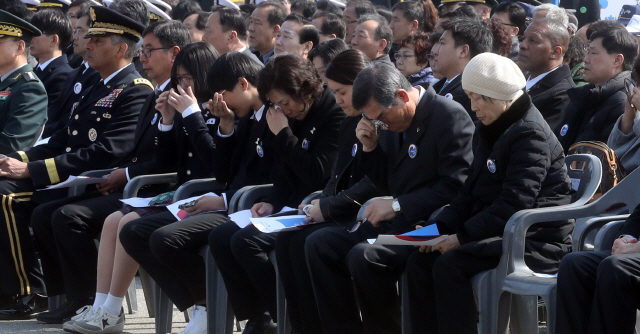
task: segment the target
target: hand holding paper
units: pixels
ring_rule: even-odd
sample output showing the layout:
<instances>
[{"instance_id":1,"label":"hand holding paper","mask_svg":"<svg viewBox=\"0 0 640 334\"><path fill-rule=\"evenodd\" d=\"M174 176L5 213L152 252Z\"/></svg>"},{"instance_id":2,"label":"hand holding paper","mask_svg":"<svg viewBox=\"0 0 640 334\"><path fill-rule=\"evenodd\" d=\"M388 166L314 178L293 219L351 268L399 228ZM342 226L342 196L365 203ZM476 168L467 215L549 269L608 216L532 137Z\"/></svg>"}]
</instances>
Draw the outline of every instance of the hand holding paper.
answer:
<instances>
[{"instance_id":1,"label":"hand holding paper","mask_svg":"<svg viewBox=\"0 0 640 334\"><path fill-rule=\"evenodd\" d=\"M403 245L426 246L434 246L446 239L447 239L448 235L441 235L435 223L422 228L400 235L379 235L377 239L368 239L369 244L396 245Z\"/></svg>"}]
</instances>

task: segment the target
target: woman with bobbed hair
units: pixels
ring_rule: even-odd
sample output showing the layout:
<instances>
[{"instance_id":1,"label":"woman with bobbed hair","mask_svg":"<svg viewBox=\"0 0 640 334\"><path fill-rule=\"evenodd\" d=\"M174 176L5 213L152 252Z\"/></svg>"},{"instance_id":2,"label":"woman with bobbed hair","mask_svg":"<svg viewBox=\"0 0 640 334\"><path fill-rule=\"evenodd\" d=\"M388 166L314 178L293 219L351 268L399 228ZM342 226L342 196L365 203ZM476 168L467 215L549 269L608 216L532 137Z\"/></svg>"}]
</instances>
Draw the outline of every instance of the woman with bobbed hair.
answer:
<instances>
[{"instance_id":1,"label":"woman with bobbed hair","mask_svg":"<svg viewBox=\"0 0 640 334\"><path fill-rule=\"evenodd\" d=\"M437 217L425 224L436 224L441 234L449 237L432 247L422 246L419 251L411 255L407 264L411 325L415 333L477 333L477 308L471 281L474 274L497 267L502 251L502 237L507 221L516 212L526 209L564 205L570 202L571 184L567 174L562 147L525 90L526 80L517 65L507 58L491 53L481 53L469 62L462 75L462 85L471 102L471 107L480 122L477 126L473 144L474 159L462 192ZM567 221L538 223L528 230L525 251L525 261L533 271L548 274L557 273L560 259L570 250L572 225Z\"/></svg>"},{"instance_id":2,"label":"woman with bobbed hair","mask_svg":"<svg viewBox=\"0 0 640 334\"><path fill-rule=\"evenodd\" d=\"M359 50L351 49L340 53L328 63L325 73L325 80L334 93L336 101L347 115L340 125L338 155L333 165L331 176L322 193L320 199L314 200L306 210L308 214L307 221L315 225L296 231L280 232L276 240L276 257L281 280L283 284L292 328L294 333L322 333L322 327L311 282L310 274L307 268L304 247L307 236L321 228L340 228L342 222L352 222L360 207L357 203L364 203L370 198L383 195L369 181L364 179L364 173L358 163L361 146L354 133L362 114L351 106L351 95L354 81L358 73L369 64L368 58Z\"/></svg>"},{"instance_id":3,"label":"woman with bobbed hair","mask_svg":"<svg viewBox=\"0 0 640 334\"><path fill-rule=\"evenodd\" d=\"M261 100L268 108L262 117L266 117L269 129L276 136L271 141L271 148L278 156L280 163L271 191L262 202L254 204L250 211L253 217L263 217L280 211L286 206L295 208L310 193L322 189L329 179L332 165L336 157L338 144L340 124L346 115L336 103L332 91L322 85L322 81L313 64L297 55L282 53L270 59L258 76L257 89ZM276 276L275 270L268 258L269 252L274 249L277 233L261 233L253 224L240 229L232 220L214 229L209 236L210 249L224 280L236 318L240 320L249 320L245 329L246 333L272 333L275 327L272 319L277 319Z\"/></svg>"},{"instance_id":4,"label":"woman with bobbed hair","mask_svg":"<svg viewBox=\"0 0 640 334\"><path fill-rule=\"evenodd\" d=\"M395 55L397 69L408 79L412 86L416 86L427 82L433 85L440 80L434 77L433 72L430 66L428 57L431 52L432 45L428 34L419 32L409 36L403 40L398 51Z\"/></svg>"},{"instance_id":5,"label":"woman with bobbed hair","mask_svg":"<svg viewBox=\"0 0 640 334\"><path fill-rule=\"evenodd\" d=\"M330 61L337 55L342 52L351 48L341 39L334 38L321 43L316 47L309 51L308 58L314 65L316 69L325 83L325 70Z\"/></svg>"}]
</instances>

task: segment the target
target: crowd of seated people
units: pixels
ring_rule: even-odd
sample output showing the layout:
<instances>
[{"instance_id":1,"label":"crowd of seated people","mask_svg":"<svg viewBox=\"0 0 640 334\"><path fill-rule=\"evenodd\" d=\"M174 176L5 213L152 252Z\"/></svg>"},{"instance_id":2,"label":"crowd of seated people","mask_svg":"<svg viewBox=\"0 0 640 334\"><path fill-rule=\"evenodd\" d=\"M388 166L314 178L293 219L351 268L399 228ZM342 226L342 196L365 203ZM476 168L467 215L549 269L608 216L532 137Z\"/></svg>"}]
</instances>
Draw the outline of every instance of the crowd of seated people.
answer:
<instances>
[{"instance_id":1,"label":"crowd of seated people","mask_svg":"<svg viewBox=\"0 0 640 334\"><path fill-rule=\"evenodd\" d=\"M567 206L575 192L564 161L571 147L582 142L600 142L614 151L626 176L640 166L640 70L638 30L624 20L602 20L553 5L489 0L435 0L265 1L239 6L231 1L95 0L51 0L34 7L32 1L0 0L0 23L0 320L35 319L77 333L118 333L127 330L123 300L139 268L144 269L181 312L190 310L189 322L181 334L207 334L207 270L201 250L207 246L224 282L235 318L246 322L243 334L273 334L280 326L278 312L287 312L291 333L403 333L408 320L412 333L478 333L478 309L471 282L475 274L498 266L506 224L518 210ZM524 262L535 272L558 276L557 333L633 333L639 301L640 206L630 215L610 251L576 252L572 248L573 219L534 224L528 231ZM272 232L234 217L232 198L246 186L270 185L264 196L245 210L248 217L261 218L282 212L303 214L305 228ZM404 233L429 227L447 236L433 246L370 244L379 235ZM177 189L189 181L213 178L217 181L183 208L186 216L169 211ZM126 186L138 176L175 173L175 182L147 185L137 192L144 205L123 204ZM72 196L60 182L99 169L104 176ZM401 301L397 285L404 273L408 300ZM287 309L279 309L277 285L282 284ZM47 297L63 301L48 310ZM410 305L403 321L401 305ZM304 199L319 192L308 204Z\"/></svg>"}]
</instances>

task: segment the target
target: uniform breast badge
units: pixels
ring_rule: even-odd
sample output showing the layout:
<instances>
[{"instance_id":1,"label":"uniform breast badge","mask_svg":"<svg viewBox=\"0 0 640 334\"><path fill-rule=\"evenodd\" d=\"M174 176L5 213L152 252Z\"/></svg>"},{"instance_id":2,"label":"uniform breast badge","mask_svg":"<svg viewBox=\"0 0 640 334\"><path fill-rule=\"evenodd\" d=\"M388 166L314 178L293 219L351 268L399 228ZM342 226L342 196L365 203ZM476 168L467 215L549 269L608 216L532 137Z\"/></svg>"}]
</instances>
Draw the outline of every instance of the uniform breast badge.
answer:
<instances>
[{"instance_id":1,"label":"uniform breast badge","mask_svg":"<svg viewBox=\"0 0 640 334\"><path fill-rule=\"evenodd\" d=\"M92 127L89 131L88 135L90 140L93 142L97 139L97 131L94 129Z\"/></svg>"},{"instance_id":2,"label":"uniform breast badge","mask_svg":"<svg viewBox=\"0 0 640 334\"><path fill-rule=\"evenodd\" d=\"M6 99L9 97L10 93L10 91L6 90L4 91L0 91L0 101L8 100Z\"/></svg>"}]
</instances>

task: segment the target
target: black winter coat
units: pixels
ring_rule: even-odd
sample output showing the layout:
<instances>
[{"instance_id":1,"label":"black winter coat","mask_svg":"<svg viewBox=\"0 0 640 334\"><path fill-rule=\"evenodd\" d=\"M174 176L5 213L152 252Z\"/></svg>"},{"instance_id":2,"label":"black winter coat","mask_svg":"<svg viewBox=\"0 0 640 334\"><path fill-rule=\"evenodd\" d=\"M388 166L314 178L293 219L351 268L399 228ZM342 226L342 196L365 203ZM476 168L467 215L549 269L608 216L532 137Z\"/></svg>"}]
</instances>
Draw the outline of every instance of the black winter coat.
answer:
<instances>
[{"instance_id":1,"label":"black winter coat","mask_svg":"<svg viewBox=\"0 0 640 334\"><path fill-rule=\"evenodd\" d=\"M557 139L540 113L532 103L528 94L524 93L512 106L493 123L487 126L479 124L474 136L473 146L474 158L470 174L460 195L434 219L442 234L456 234L461 245L460 250L479 256L500 256L502 249L502 237L506 224L510 217L518 211L525 209L563 205L570 203L571 186L564 161L564 153ZM533 270L547 273L555 271L562 256L569 251L573 226L567 221L536 224L527 232L526 261Z\"/></svg>"},{"instance_id":2,"label":"black winter coat","mask_svg":"<svg viewBox=\"0 0 640 334\"><path fill-rule=\"evenodd\" d=\"M624 102L627 97L624 91L624 78L630 78L630 71L623 71L597 88L592 84L567 90L570 102L565 111L564 120L555 128L554 133L560 141L566 153L572 144L582 141L598 141L606 143L616 121L624 112Z\"/></svg>"}]
</instances>

